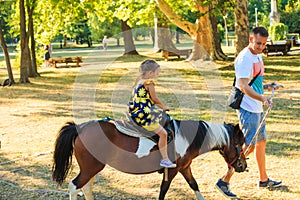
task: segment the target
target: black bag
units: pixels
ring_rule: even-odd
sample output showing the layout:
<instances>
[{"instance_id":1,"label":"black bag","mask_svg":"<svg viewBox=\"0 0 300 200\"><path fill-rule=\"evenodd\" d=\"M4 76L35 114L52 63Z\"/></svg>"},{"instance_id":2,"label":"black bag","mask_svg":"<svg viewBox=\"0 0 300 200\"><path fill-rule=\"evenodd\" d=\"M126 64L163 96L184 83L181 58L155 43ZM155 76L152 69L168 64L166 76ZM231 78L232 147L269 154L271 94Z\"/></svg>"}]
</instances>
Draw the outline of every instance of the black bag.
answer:
<instances>
[{"instance_id":1,"label":"black bag","mask_svg":"<svg viewBox=\"0 0 300 200\"><path fill-rule=\"evenodd\" d=\"M240 107L240 105L244 96L244 93L238 88L234 86L232 86L229 96L228 100L228 104L231 108L235 109L239 109Z\"/></svg>"},{"instance_id":2,"label":"black bag","mask_svg":"<svg viewBox=\"0 0 300 200\"><path fill-rule=\"evenodd\" d=\"M239 88L235 87L236 77L235 77L232 88L231 89L228 100L227 99L228 106L229 106L234 109L239 109L243 98L244 96L244 94ZM251 82L247 85L251 86L260 73L261 71L250 81Z\"/></svg>"}]
</instances>

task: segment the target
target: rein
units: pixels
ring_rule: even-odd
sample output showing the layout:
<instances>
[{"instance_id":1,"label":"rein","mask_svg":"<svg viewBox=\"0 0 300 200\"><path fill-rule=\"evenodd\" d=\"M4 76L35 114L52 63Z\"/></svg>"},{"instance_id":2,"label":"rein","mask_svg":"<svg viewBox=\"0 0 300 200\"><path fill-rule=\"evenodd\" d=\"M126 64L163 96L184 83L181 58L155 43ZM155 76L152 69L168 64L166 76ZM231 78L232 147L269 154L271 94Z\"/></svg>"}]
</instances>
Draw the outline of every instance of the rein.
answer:
<instances>
[{"instance_id":1,"label":"rein","mask_svg":"<svg viewBox=\"0 0 300 200\"><path fill-rule=\"evenodd\" d=\"M255 134L250 142L250 143L245 151L246 156L250 150L250 149L253 145L254 140L258 139L257 138L257 136L261 129L266 119L266 118L271 110L272 106L273 105L270 105L265 113L263 118L260 123L255 133ZM272 94L270 98L270 100L271 102L274 96L274 91L275 89L274 88L278 85L273 85L272 88Z\"/></svg>"},{"instance_id":2,"label":"rein","mask_svg":"<svg viewBox=\"0 0 300 200\"><path fill-rule=\"evenodd\" d=\"M233 163L234 163L238 160L240 160L242 153L243 155L243 149L241 152L240 150L237 143L236 142L234 138L234 136L231 140L231 143L229 145L230 148L233 144L236 151L236 155L234 159L230 162L225 153L226 149L227 147L228 149L228 145L225 145L223 149L222 151L221 149L222 155L224 158L228 166L228 168L232 168L233 166L232 167Z\"/></svg>"}]
</instances>

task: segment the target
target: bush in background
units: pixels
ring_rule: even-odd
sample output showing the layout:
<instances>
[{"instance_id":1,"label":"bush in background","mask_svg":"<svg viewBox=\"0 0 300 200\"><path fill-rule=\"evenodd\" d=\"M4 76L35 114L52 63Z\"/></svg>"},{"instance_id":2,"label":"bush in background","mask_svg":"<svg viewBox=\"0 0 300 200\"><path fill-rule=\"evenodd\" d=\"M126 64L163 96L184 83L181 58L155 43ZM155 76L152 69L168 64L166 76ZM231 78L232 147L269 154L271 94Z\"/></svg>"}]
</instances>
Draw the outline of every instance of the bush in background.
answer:
<instances>
[{"instance_id":1,"label":"bush in background","mask_svg":"<svg viewBox=\"0 0 300 200\"><path fill-rule=\"evenodd\" d=\"M276 41L281 40L286 38L286 33L288 32L288 28L285 24L281 23L276 23L278 24L275 24L269 27L269 34L273 41Z\"/></svg>"}]
</instances>

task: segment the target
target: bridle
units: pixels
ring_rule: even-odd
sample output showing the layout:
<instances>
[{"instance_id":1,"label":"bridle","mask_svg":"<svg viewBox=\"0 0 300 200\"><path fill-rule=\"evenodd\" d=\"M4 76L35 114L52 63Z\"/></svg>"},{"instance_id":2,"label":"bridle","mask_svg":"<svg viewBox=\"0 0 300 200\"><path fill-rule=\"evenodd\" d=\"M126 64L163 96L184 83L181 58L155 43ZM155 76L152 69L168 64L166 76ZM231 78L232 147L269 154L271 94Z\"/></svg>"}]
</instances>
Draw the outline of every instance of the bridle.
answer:
<instances>
[{"instance_id":1,"label":"bridle","mask_svg":"<svg viewBox=\"0 0 300 200\"><path fill-rule=\"evenodd\" d=\"M228 168L232 168L233 167L232 165L236 162L237 162L237 166L240 167L242 166L241 157L242 153L243 155L243 150L241 151L239 147L235 138L233 137L232 136L231 141L229 145L229 149L230 149L232 145L236 151L236 155L234 159L231 162L229 159L226 155L225 152L228 147L228 145L225 145L223 149L219 151L224 158L228 166Z\"/></svg>"}]
</instances>

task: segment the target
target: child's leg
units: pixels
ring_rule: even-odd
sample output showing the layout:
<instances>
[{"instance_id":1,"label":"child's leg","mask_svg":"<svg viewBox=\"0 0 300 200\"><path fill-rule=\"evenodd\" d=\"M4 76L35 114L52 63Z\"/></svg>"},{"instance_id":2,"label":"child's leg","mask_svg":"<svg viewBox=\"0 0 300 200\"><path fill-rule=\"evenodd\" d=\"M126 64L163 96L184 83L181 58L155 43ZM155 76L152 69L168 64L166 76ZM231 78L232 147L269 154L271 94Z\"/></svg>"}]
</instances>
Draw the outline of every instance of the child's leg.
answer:
<instances>
[{"instance_id":1,"label":"child's leg","mask_svg":"<svg viewBox=\"0 0 300 200\"><path fill-rule=\"evenodd\" d=\"M161 126L158 126L160 127L153 131L158 135L159 135L159 137L158 146L163 159L164 159L168 158L167 151L167 133L165 129Z\"/></svg>"}]
</instances>

